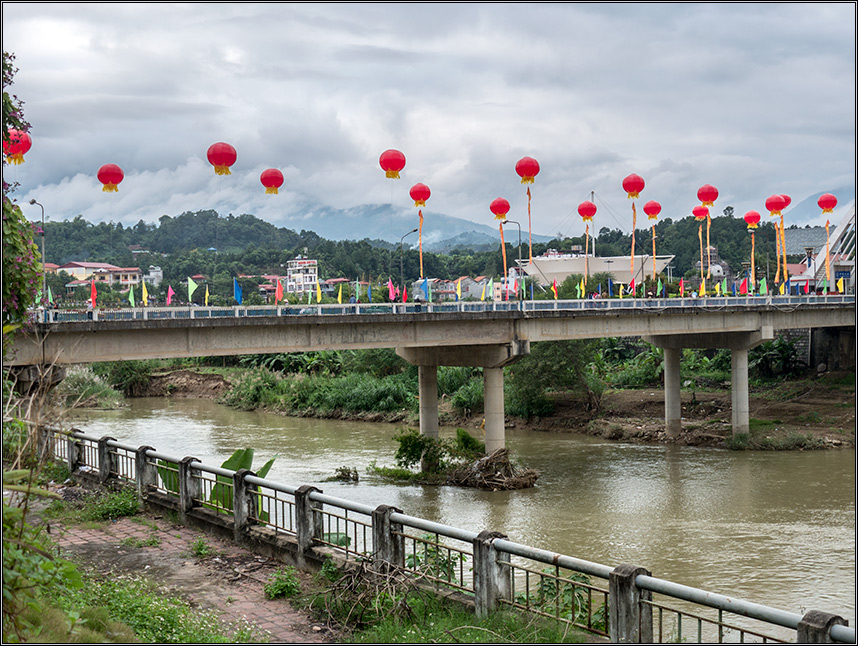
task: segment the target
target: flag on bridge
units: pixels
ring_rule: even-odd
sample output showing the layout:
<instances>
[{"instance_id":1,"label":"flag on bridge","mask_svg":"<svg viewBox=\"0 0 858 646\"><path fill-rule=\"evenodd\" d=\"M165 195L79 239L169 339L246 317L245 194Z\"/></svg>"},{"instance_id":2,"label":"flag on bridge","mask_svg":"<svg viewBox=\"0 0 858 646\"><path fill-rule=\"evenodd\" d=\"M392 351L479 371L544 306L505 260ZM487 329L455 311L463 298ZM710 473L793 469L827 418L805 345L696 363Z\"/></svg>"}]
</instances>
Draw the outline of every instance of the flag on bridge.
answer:
<instances>
[{"instance_id":1,"label":"flag on bridge","mask_svg":"<svg viewBox=\"0 0 858 646\"><path fill-rule=\"evenodd\" d=\"M234 299L237 301L238 305L241 305L243 296L241 286L238 284L237 279L234 278Z\"/></svg>"},{"instance_id":2,"label":"flag on bridge","mask_svg":"<svg viewBox=\"0 0 858 646\"><path fill-rule=\"evenodd\" d=\"M727 284L726 277L723 279L721 292L726 296L728 290L727 289Z\"/></svg>"},{"instance_id":3,"label":"flag on bridge","mask_svg":"<svg viewBox=\"0 0 858 646\"><path fill-rule=\"evenodd\" d=\"M403 285L402 296L402 302L405 303L407 302L407 286Z\"/></svg>"},{"instance_id":4,"label":"flag on bridge","mask_svg":"<svg viewBox=\"0 0 858 646\"><path fill-rule=\"evenodd\" d=\"M395 292L394 287L392 281L393 280L389 278L388 284L389 300L392 301L395 299Z\"/></svg>"},{"instance_id":5,"label":"flag on bridge","mask_svg":"<svg viewBox=\"0 0 858 646\"><path fill-rule=\"evenodd\" d=\"M283 299L283 288L282 283L279 278L276 280L275 299L275 305L277 305L279 301Z\"/></svg>"},{"instance_id":6,"label":"flag on bridge","mask_svg":"<svg viewBox=\"0 0 858 646\"><path fill-rule=\"evenodd\" d=\"M809 292L809 281L808 279L805 283L804 289L804 293L807 295Z\"/></svg>"},{"instance_id":7,"label":"flag on bridge","mask_svg":"<svg viewBox=\"0 0 858 646\"><path fill-rule=\"evenodd\" d=\"M494 291L493 278L494 277L490 278L487 292L488 292L490 300L494 300Z\"/></svg>"},{"instance_id":8,"label":"flag on bridge","mask_svg":"<svg viewBox=\"0 0 858 646\"><path fill-rule=\"evenodd\" d=\"M320 285L317 278L316 287L316 293L317 303L320 303L321 301L322 294L321 293Z\"/></svg>"},{"instance_id":9,"label":"flag on bridge","mask_svg":"<svg viewBox=\"0 0 858 646\"><path fill-rule=\"evenodd\" d=\"M209 302L209 287L207 283L206 285L206 290L204 300L205 306L208 306Z\"/></svg>"},{"instance_id":10,"label":"flag on bridge","mask_svg":"<svg viewBox=\"0 0 858 646\"><path fill-rule=\"evenodd\" d=\"M339 289L337 301L340 305L342 302L342 284L340 284Z\"/></svg>"},{"instance_id":11,"label":"flag on bridge","mask_svg":"<svg viewBox=\"0 0 858 646\"><path fill-rule=\"evenodd\" d=\"M679 283L680 297L684 297L684 280L685 279L681 278Z\"/></svg>"},{"instance_id":12,"label":"flag on bridge","mask_svg":"<svg viewBox=\"0 0 858 646\"><path fill-rule=\"evenodd\" d=\"M486 283L484 283L482 288L481 297L480 301L485 301L486 289Z\"/></svg>"},{"instance_id":13,"label":"flag on bridge","mask_svg":"<svg viewBox=\"0 0 858 646\"><path fill-rule=\"evenodd\" d=\"M48 291L47 298L48 304L53 305L54 302L52 294L51 288L52 287L48 286ZM144 285L144 289L145 287L145 283L143 283Z\"/></svg>"},{"instance_id":14,"label":"flag on bridge","mask_svg":"<svg viewBox=\"0 0 858 646\"><path fill-rule=\"evenodd\" d=\"M367 289L367 300L370 304L372 302L371 285L371 283L369 283Z\"/></svg>"},{"instance_id":15,"label":"flag on bridge","mask_svg":"<svg viewBox=\"0 0 858 646\"><path fill-rule=\"evenodd\" d=\"M608 278L608 293L609 297L613 297L613 284L612 279Z\"/></svg>"},{"instance_id":16,"label":"flag on bridge","mask_svg":"<svg viewBox=\"0 0 858 646\"><path fill-rule=\"evenodd\" d=\"M171 286L168 286L168 290L167 294L166 303L169 306L171 303L172 298L175 294L175 293Z\"/></svg>"},{"instance_id":17,"label":"flag on bridge","mask_svg":"<svg viewBox=\"0 0 858 646\"><path fill-rule=\"evenodd\" d=\"M759 293L762 294L767 294L768 290L767 286L766 279L767 278L763 277L760 282L759 289Z\"/></svg>"},{"instance_id":18,"label":"flag on bridge","mask_svg":"<svg viewBox=\"0 0 858 646\"><path fill-rule=\"evenodd\" d=\"M558 292L557 288L556 279L554 279L553 283L551 288L554 296L554 299L557 300L558 298Z\"/></svg>"},{"instance_id":19,"label":"flag on bridge","mask_svg":"<svg viewBox=\"0 0 858 646\"><path fill-rule=\"evenodd\" d=\"M96 307L97 293L94 277L91 282L91 305L93 309Z\"/></svg>"},{"instance_id":20,"label":"flag on bridge","mask_svg":"<svg viewBox=\"0 0 858 646\"><path fill-rule=\"evenodd\" d=\"M629 285L628 292L631 296L634 296L636 287L634 278L633 277Z\"/></svg>"},{"instance_id":21,"label":"flag on bridge","mask_svg":"<svg viewBox=\"0 0 858 646\"><path fill-rule=\"evenodd\" d=\"M145 281L141 281L142 289L142 300L144 307L148 306L148 292Z\"/></svg>"},{"instance_id":22,"label":"flag on bridge","mask_svg":"<svg viewBox=\"0 0 858 646\"><path fill-rule=\"evenodd\" d=\"M844 287L843 276L836 281L836 286L839 293L844 293Z\"/></svg>"},{"instance_id":23,"label":"flag on bridge","mask_svg":"<svg viewBox=\"0 0 858 646\"><path fill-rule=\"evenodd\" d=\"M136 308L136 301L135 299L133 285L130 287L129 294L129 302L132 308Z\"/></svg>"},{"instance_id":24,"label":"flag on bridge","mask_svg":"<svg viewBox=\"0 0 858 646\"><path fill-rule=\"evenodd\" d=\"M739 291L740 295L747 295L748 291L747 280L747 278L744 278L740 284Z\"/></svg>"},{"instance_id":25,"label":"flag on bridge","mask_svg":"<svg viewBox=\"0 0 858 646\"><path fill-rule=\"evenodd\" d=\"M188 298L189 304L192 300L192 296L198 285L193 281L191 277L188 277Z\"/></svg>"}]
</instances>

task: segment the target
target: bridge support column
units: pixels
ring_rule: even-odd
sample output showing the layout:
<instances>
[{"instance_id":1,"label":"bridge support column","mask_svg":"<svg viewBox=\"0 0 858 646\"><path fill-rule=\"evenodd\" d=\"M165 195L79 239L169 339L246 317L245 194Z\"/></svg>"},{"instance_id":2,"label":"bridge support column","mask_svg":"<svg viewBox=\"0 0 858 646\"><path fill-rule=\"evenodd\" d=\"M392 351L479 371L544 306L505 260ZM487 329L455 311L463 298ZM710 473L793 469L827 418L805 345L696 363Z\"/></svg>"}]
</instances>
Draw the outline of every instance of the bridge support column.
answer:
<instances>
[{"instance_id":1,"label":"bridge support column","mask_svg":"<svg viewBox=\"0 0 858 646\"><path fill-rule=\"evenodd\" d=\"M734 437L739 434L749 434L749 412L750 408L749 401L748 372L748 348L733 348L731 352L731 365L732 425L732 433Z\"/></svg>"},{"instance_id":2,"label":"bridge support column","mask_svg":"<svg viewBox=\"0 0 858 646\"><path fill-rule=\"evenodd\" d=\"M503 368L494 368L484 367L484 398L485 420L485 436L486 454L490 455L494 451L505 447L505 422L503 376Z\"/></svg>"},{"instance_id":3,"label":"bridge support column","mask_svg":"<svg viewBox=\"0 0 858 646\"><path fill-rule=\"evenodd\" d=\"M418 374L419 414L419 425L421 435L437 439L439 434L437 366L425 365L418 365Z\"/></svg>"},{"instance_id":4,"label":"bridge support column","mask_svg":"<svg viewBox=\"0 0 858 646\"><path fill-rule=\"evenodd\" d=\"M667 437L672 438L678 438L681 432L681 395L680 360L681 350L677 348L664 348L664 373L665 395L665 425Z\"/></svg>"}]
</instances>

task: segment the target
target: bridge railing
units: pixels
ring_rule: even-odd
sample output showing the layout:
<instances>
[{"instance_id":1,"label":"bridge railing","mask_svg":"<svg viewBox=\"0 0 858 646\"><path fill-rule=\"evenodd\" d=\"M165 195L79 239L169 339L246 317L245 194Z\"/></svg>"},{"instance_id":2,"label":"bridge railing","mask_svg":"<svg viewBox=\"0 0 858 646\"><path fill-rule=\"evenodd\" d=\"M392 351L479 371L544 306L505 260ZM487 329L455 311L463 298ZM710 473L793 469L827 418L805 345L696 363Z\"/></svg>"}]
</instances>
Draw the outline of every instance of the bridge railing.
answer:
<instances>
[{"instance_id":1,"label":"bridge railing","mask_svg":"<svg viewBox=\"0 0 858 646\"><path fill-rule=\"evenodd\" d=\"M43 322L58 323L88 321L136 321L174 319L248 318L255 317L288 317L306 315L350 315L440 313L518 311L522 312L624 310L632 309L711 308L745 306L793 307L806 305L855 304L855 295L830 294L798 296L710 296L695 298L630 298L555 300L468 301L429 303L314 304L305 305L219 306L213 307L191 306L128 308L98 308L94 310L46 310Z\"/></svg>"},{"instance_id":2,"label":"bridge railing","mask_svg":"<svg viewBox=\"0 0 858 646\"><path fill-rule=\"evenodd\" d=\"M481 615L506 606L551 619L615 641L658 643L695 641L699 643L823 642L855 643L856 633L840 617L812 610L802 615L656 578L644 568L627 565L612 567L516 543L495 532L465 530L405 514L391 506L372 507L325 494L314 486L293 487L258 477L245 470L237 472L204 464L192 457L180 458L164 455L147 446L134 448L107 437L98 439L74 430L67 432L42 428L40 443L48 456L67 463L72 473L85 481L135 483L141 501L177 510L182 520L205 524L220 531L229 530L236 540L249 540L258 545L267 541L282 550L278 535L293 539L300 559L312 554L319 562L335 553L343 560L369 559L375 567L397 566L438 587L466 595Z\"/></svg>"}]
</instances>

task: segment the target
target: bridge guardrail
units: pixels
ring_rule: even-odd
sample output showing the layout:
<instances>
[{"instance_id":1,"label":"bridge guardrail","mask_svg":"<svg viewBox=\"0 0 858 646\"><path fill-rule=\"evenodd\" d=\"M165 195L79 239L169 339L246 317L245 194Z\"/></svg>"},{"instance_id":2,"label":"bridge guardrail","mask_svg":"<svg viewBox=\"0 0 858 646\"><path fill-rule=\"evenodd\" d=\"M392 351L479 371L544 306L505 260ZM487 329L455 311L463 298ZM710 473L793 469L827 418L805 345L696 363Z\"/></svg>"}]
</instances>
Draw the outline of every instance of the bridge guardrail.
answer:
<instances>
[{"instance_id":1,"label":"bridge guardrail","mask_svg":"<svg viewBox=\"0 0 858 646\"><path fill-rule=\"evenodd\" d=\"M145 445L136 449L107 437L98 439L74 430L67 432L41 427L41 444L49 456L67 463L71 471L85 480L135 482L142 501L157 503L158 497L174 500L181 517L196 508L195 520L205 522L206 514L230 516L236 539L254 525L265 527L275 535L294 537L301 555L319 547L334 551L347 561L362 558L398 566L438 586L456 590L472 598L479 614L505 606L546 617L613 640L659 643L694 640L700 643L752 642L825 641L855 643L856 633L838 617L813 610L802 615L656 578L645 569L628 565L612 567L509 541L503 534L465 530L406 515L396 508L383 505L376 508L325 494L313 486L295 487L260 478L247 471L237 472L204 464L192 457L178 458L162 454Z\"/></svg>"},{"instance_id":2,"label":"bridge guardrail","mask_svg":"<svg viewBox=\"0 0 858 646\"><path fill-rule=\"evenodd\" d=\"M522 312L627 310L631 309L714 308L729 306L754 306L791 307L807 305L855 304L855 295L832 295L706 297L694 298L630 298L511 301L467 301L435 303L395 303L234 306L200 307L100 308L93 310L45 310L43 323L56 323L94 321L236 318L271 316L284 317L305 315L398 314L518 311Z\"/></svg>"}]
</instances>

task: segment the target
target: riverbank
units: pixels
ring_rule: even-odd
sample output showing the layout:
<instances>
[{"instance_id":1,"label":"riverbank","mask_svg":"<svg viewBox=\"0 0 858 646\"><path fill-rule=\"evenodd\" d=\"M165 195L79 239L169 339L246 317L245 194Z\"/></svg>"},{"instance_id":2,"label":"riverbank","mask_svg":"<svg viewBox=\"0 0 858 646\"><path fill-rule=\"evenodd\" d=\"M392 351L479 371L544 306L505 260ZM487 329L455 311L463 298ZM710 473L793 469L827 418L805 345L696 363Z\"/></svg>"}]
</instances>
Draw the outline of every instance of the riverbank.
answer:
<instances>
[{"instance_id":1,"label":"riverbank","mask_svg":"<svg viewBox=\"0 0 858 646\"><path fill-rule=\"evenodd\" d=\"M581 400L570 393L553 393L554 412L549 416L526 419L507 416L506 427L551 432L579 433L617 441L649 443L672 443L691 446L779 449L820 448L854 448L856 423L855 374L844 372L832 373L752 387L750 393L751 434L736 446L731 429L731 392L725 387L682 392L683 431L678 439L668 439L664 431L664 394L660 389L608 390L603 395L597 413L586 409ZM230 380L221 373L186 370L178 370L152 375L144 396L191 397L217 400L230 389ZM387 412L326 412L325 418L417 425L416 415L407 410ZM444 425L479 430L483 421L482 415L461 416L456 414L445 397L439 403L440 422ZM301 411L297 416L317 416L313 411Z\"/></svg>"}]
</instances>

